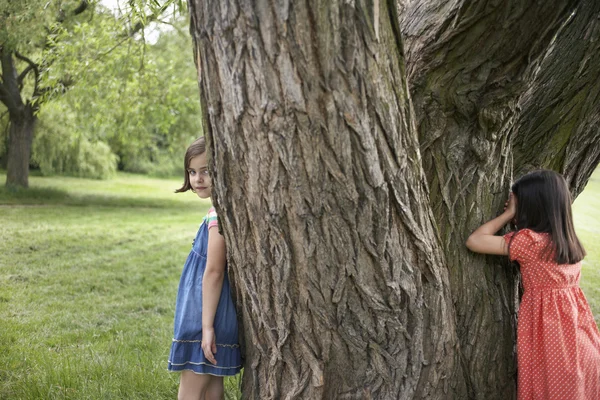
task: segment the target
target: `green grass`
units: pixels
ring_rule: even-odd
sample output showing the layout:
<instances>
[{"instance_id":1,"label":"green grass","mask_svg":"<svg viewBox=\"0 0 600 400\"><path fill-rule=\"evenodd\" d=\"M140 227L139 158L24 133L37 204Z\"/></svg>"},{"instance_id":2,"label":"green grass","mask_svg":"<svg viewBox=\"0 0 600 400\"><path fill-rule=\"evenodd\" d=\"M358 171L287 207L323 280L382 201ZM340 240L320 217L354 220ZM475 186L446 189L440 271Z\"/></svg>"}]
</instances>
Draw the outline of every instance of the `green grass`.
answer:
<instances>
[{"instance_id":1,"label":"green grass","mask_svg":"<svg viewBox=\"0 0 600 400\"><path fill-rule=\"evenodd\" d=\"M0 189L0 399L176 399L178 376L165 370L171 340L174 303L180 272L199 224L210 204L189 193L174 195L181 182L121 174L113 181L102 181L55 177L51 178L31 177L29 191ZM228 398L239 398L238 379L227 379Z\"/></svg>"},{"instance_id":2,"label":"green grass","mask_svg":"<svg viewBox=\"0 0 600 400\"><path fill-rule=\"evenodd\" d=\"M600 168L598 168L591 177L585 189L578 197L575 201L573 209L574 213L575 226L577 234L586 249L587 255L582 264L582 272L580 285L589 302L597 323L600 327Z\"/></svg>"},{"instance_id":3,"label":"green grass","mask_svg":"<svg viewBox=\"0 0 600 400\"><path fill-rule=\"evenodd\" d=\"M171 338L174 303L180 272L201 219L209 205L190 193L173 194L180 184L178 180L154 179L135 175L119 174L115 180L101 181L59 177L30 177L30 190L9 190L0 187L0 399L12 400L53 399L176 399L178 375L165 372ZM574 204L576 228L588 252L583 268L581 284L598 322L600 315L600 169ZM225 380L228 398L239 398L239 378ZM4 182L5 176L0 174L0 182Z\"/></svg>"},{"instance_id":4,"label":"green grass","mask_svg":"<svg viewBox=\"0 0 600 400\"><path fill-rule=\"evenodd\" d=\"M189 193L174 196L174 191L181 186L182 180L155 179L131 174L119 173L116 178L107 181L84 179L69 177L46 177L30 176L30 189L8 189L4 187L5 175L0 175L0 181L2 185L0 191L0 204L9 205L47 205L83 206L134 207L166 208L199 207L198 198Z\"/></svg>"}]
</instances>

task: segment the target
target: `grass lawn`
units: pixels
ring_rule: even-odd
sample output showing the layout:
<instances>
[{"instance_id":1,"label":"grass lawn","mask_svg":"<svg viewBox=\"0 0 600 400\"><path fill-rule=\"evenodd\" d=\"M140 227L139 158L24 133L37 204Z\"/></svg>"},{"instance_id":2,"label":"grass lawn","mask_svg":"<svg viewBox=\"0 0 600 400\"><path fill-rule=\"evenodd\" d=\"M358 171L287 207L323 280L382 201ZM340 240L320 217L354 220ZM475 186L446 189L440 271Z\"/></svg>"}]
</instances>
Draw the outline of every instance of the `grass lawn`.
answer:
<instances>
[{"instance_id":1,"label":"grass lawn","mask_svg":"<svg viewBox=\"0 0 600 400\"><path fill-rule=\"evenodd\" d=\"M596 322L600 327L600 168L598 168L591 177L585 189L574 202L574 212L575 226L577 234L586 249L587 255L583 262L581 281L580 285L589 302L595 317Z\"/></svg>"},{"instance_id":2,"label":"grass lawn","mask_svg":"<svg viewBox=\"0 0 600 400\"><path fill-rule=\"evenodd\" d=\"M31 177L29 191L8 192L3 186L5 175L0 174L0 325L0 399L12 400L55 399L176 399L178 375L166 373L175 298L180 272L199 224L209 205L190 193L174 195L173 191L181 184L179 180L154 179L135 175L119 174L115 180L102 181L57 177ZM583 269L582 286L597 319L600 323L600 168L575 203L576 228L588 252ZM227 399L239 398L239 378L226 380Z\"/></svg>"},{"instance_id":3,"label":"grass lawn","mask_svg":"<svg viewBox=\"0 0 600 400\"><path fill-rule=\"evenodd\" d=\"M30 191L8 192L3 186L0 190L0 399L176 399L178 374L167 374L166 365L172 334L171 329L178 278L199 224L210 204L191 193L173 194L182 182L121 174L115 180L103 181L56 177L50 178L30 177ZM237 382L233 378L227 382L229 398L238 397ZM5 182L5 176L0 174L0 182Z\"/></svg>"}]
</instances>

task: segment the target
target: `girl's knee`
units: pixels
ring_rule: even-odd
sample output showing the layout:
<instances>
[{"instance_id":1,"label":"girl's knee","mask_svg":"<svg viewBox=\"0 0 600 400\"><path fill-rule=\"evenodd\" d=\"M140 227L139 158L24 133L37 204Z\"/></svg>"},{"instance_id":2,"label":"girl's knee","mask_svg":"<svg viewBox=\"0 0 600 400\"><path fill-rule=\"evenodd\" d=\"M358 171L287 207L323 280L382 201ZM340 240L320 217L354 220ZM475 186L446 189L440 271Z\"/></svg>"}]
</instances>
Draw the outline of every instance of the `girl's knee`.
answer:
<instances>
[{"instance_id":1,"label":"girl's knee","mask_svg":"<svg viewBox=\"0 0 600 400\"><path fill-rule=\"evenodd\" d=\"M204 398L206 400L223 400L224 398L224 391L222 390L218 391L211 392L207 391Z\"/></svg>"},{"instance_id":2,"label":"girl's knee","mask_svg":"<svg viewBox=\"0 0 600 400\"><path fill-rule=\"evenodd\" d=\"M178 400L202 400L205 398L208 387L210 386L211 380L209 375L200 375L190 371L183 371L180 378L180 384L178 394Z\"/></svg>"},{"instance_id":3,"label":"girl's knee","mask_svg":"<svg viewBox=\"0 0 600 400\"><path fill-rule=\"evenodd\" d=\"M224 392L223 377L215 377L213 376L206 390L205 395L205 400L222 400L224 397Z\"/></svg>"}]
</instances>

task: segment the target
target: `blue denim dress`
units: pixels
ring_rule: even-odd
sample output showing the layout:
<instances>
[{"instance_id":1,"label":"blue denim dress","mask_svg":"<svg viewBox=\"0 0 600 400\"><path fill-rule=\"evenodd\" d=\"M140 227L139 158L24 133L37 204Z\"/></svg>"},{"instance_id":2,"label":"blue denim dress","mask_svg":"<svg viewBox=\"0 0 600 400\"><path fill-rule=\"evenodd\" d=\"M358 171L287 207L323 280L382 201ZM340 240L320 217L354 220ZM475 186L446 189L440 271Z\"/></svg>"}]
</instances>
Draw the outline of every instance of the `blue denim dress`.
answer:
<instances>
[{"instance_id":1,"label":"blue denim dress","mask_svg":"<svg viewBox=\"0 0 600 400\"><path fill-rule=\"evenodd\" d=\"M202 331L202 280L206 266L208 241L208 224L206 216L196 236L190 253L184 266L177 295L174 325L174 334L168 364L169 371L191 370L196 373L220 376L230 376L239 373L241 369L241 356L238 338L238 326L235 307L232 301L229 281L226 269L220 298L216 312L214 322L215 335L217 344L217 352L215 356L218 365L211 364L205 357L201 347Z\"/></svg>"}]
</instances>

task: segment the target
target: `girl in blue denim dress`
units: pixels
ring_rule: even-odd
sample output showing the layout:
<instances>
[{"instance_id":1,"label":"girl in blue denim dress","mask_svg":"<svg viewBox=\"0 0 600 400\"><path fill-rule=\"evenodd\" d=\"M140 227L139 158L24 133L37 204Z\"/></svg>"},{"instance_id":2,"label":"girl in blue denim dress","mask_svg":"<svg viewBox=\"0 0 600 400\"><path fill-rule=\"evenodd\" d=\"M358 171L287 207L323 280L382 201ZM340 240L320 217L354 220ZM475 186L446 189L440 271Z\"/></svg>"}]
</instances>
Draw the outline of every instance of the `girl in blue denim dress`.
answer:
<instances>
[{"instance_id":1,"label":"girl in blue denim dress","mask_svg":"<svg viewBox=\"0 0 600 400\"><path fill-rule=\"evenodd\" d=\"M178 399L223 399L223 377L238 374L241 369L241 357L238 339L238 326L235 308L231 298L230 287L226 269L226 254L224 237L219 233L216 211L211 207L200 227L182 272L176 303L174 333L168 364L169 371L181 371ZM194 191L201 199L211 199L212 182L208 173L204 137L195 141L186 151L185 160L186 174L184 184L177 192Z\"/></svg>"}]
</instances>

